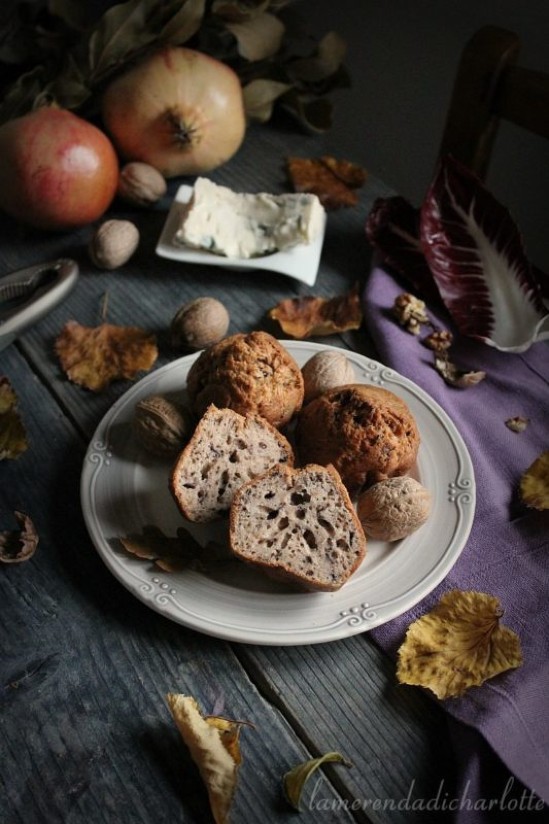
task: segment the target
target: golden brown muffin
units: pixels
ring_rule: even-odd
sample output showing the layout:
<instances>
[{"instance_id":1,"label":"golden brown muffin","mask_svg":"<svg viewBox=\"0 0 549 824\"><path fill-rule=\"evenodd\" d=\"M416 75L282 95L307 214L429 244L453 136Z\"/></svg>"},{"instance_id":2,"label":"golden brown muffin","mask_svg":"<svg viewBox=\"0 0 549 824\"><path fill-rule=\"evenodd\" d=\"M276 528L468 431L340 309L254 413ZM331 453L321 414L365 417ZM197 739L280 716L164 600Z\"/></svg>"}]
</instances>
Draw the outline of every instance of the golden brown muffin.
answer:
<instances>
[{"instance_id":1,"label":"golden brown muffin","mask_svg":"<svg viewBox=\"0 0 549 824\"><path fill-rule=\"evenodd\" d=\"M190 403L194 413L200 417L211 403L219 408L228 407L242 414L258 414L276 427L283 427L302 406L304 393L303 377L299 366L277 339L263 331L255 331L248 334L240 333L229 337L203 351L190 369L187 380L187 387Z\"/></svg>"},{"instance_id":2,"label":"golden brown muffin","mask_svg":"<svg viewBox=\"0 0 549 824\"><path fill-rule=\"evenodd\" d=\"M355 496L363 487L390 477L406 474L415 463L420 441L420 437L414 418L405 402L389 390L369 385L351 384L329 390L311 402L300 412L296 429L296 443L301 463L334 464L351 496Z\"/></svg>"}]
</instances>

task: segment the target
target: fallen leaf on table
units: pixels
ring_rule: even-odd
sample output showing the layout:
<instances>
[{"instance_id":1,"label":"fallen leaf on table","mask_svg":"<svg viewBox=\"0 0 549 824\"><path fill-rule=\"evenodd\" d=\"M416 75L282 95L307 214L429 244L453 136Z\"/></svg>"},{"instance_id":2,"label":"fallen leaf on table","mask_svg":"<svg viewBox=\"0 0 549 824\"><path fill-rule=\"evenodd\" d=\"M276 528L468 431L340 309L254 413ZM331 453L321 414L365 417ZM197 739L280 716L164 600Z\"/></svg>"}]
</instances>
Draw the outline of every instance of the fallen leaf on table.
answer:
<instances>
[{"instance_id":1,"label":"fallen leaf on table","mask_svg":"<svg viewBox=\"0 0 549 824\"><path fill-rule=\"evenodd\" d=\"M120 537L119 540L125 551L139 558L152 561L162 570L168 572L175 572L190 566L205 566L210 562L235 560L228 548L214 542L210 542L204 547L198 543L190 533L182 527L178 528L175 538L167 536L159 528L153 525L145 525L141 533Z\"/></svg>"},{"instance_id":2,"label":"fallen leaf on table","mask_svg":"<svg viewBox=\"0 0 549 824\"><path fill-rule=\"evenodd\" d=\"M523 432L527 427L529 423L529 419L521 416L516 416L506 420L505 425L512 431L518 433Z\"/></svg>"},{"instance_id":3,"label":"fallen leaf on table","mask_svg":"<svg viewBox=\"0 0 549 824\"><path fill-rule=\"evenodd\" d=\"M400 683L423 686L432 690L439 699L459 696L472 686L479 686L489 679L509 669L516 668L522 664L522 656L519 638L515 632L499 623L503 613L499 600L495 597L481 592L453 590L446 593L432 610L412 623L407 631L405 639L398 652L397 678Z\"/></svg>"},{"instance_id":4,"label":"fallen leaf on table","mask_svg":"<svg viewBox=\"0 0 549 824\"><path fill-rule=\"evenodd\" d=\"M64 327L56 341L55 348L63 369L71 381L93 391L100 392L116 379L132 379L141 371L147 371L153 366L158 356L155 336L137 327L125 327L104 323L96 327L85 327L74 321L69 321Z\"/></svg>"},{"instance_id":5,"label":"fallen leaf on table","mask_svg":"<svg viewBox=\"0 0 549 824\"><path fill-rule=\"evenodd\" d=\"M224 824L228 822L230 809L236 789L238 768L241 762L239 739L240 730L244 723L229 720L215 716L203 716L194 697L170 692L167 696L168 705L182 738L187 746L207 789L213 816L216 824Z\"/></svg>"},{"instance_id":6,"label":"fallen leaf on table","mask_svg":"<svg viewBox=\"0 0 549 824\"><path fill-rule=\"evenodd\" d=\"M299 812L301 796L304 788L307 782L314 772L325 763L332 762L343 763L346 767L351 767L352 763L348 761L338 752L329 752L320 757L302 762L284 775L283 780L284 792L287 799L291 806Z\"/></svg>"},{"instance_id":7,"label":"fallen leaf on table","mask_svg":"<svg viewBox=\"0 0 549 824\"><path fill-rule=\"evenodd\" d=\"M16 458L28 448L28 444L25 429L19 414L17 397L7 377L0 377L0 460Z\"/></svg>"},{"instance_id":8,"label":"fallen leaf on table","mask_svg":"<svg viewBox=\"0 0 549 824\"><path fill-rule=\"evenodd\" d=\"M20 530L8 531L0 532L0 561L3 563L19 563L30 559L33 555L38 544L39 538L33 523L30 517L24 513L19 511L14 511L14 515L20 527Z\"/></svg>"},{"instance_id":9,"label":"fallen leaf on table","mask_svg":"<svg viewBox=\"0 0 549 824\"><path fill-rule=\"evenodd\" d=\"M546 450L534 461L522 476L520 482L520 489L521 497L526 506L539 510L545 510L549 509L549 450Z\"/></svg>"},{"instance_id":10,"label":"fallen leaf on table","mask_svg":"<svg viewBox=\"0 0 549 824\"><path fill-rule=\"evenodd\" d=\"M308 193L317 195L323 206L328 210L334 210L344 207L352 207L358 203L358 195L356 190L364 185L367 175L366 171L359 165L346 160L337 159L331 156L323 156L317 159L297 157L288 157L286 162L288 174L293 187L294 191Z\"/></svg>"},{"instance_id":11,"label":"fallen leaf on table","mask_svg":"<svg viewBox=\"0 0 549 824\"><path fill-rule=\"evenodd\" d=\"M279 323L284 333L298 339L314 336L325 336L359 328L362 322L362 310L357 288L345 295L334 297L330 299L312 296L308 296L283 300L269 311L269 317Z\"/></svg>"}]
</instances>

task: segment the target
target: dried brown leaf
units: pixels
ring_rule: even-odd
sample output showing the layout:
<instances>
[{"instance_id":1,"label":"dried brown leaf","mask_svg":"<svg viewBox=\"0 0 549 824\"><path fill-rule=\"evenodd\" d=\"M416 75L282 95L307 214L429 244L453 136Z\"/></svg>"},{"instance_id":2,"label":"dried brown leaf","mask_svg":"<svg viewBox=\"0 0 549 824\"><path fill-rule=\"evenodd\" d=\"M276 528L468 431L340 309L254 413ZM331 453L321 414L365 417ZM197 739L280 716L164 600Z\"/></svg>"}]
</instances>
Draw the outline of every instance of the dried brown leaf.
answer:
<instances>
[{"instance_id":1,"label":"dried brown leaf","mask_svg":"<svg viewBox=\"0 0 549 824\"><path fill-rule=\"evenodd\" d=\"M239 736L242 723L213 716L203 716L194 697L169 692L167 699L170 710L180 733L198 769L208 792L212 813L216 824L227 824L231 806L237 786L238 770L241 760Z\"/></svg>"},{"instance_id":2,"label":"dried brown leaf","mask_svg":"<svg viewBox=\"0 0 549 824\"><path fill-rule=\"evenodd\" d=\"M473 386L482 381L486 376L485 371L462 371L444 355L435 355L435 368L448 384L460 388L465 388Z\"/></svg>"},{"instance_id":3,"label":"dried brown leaf","mask_svg":"<svg viewBox=\"0 0 549 824\"><path fill-rule=\"evenodd\" d=\"M366 179L367 172L358 165L346 160L337 159L331 156L326 156L316 159L291 156L286 159L288 174L294 191L316 194L326 209L331 211L344 207L352 207L358 203L358 195L356 189L361 187Z\"/></svg>"},{"instance_id":4,"label":"dried brown leaf","mask_svg":"<svg viewBox=\"0 0 549 824\"><path fill-rule=\"evenodd\" d=\"M18 511L14 511L14 515L20 527L19 530L0 532L0 561L3 563L19 563L28 560L33 556L39 541L39 537L34 526L33 522L29 516L22 512Z\"/></svg>"},{"instance_id":5,"label":"dried brown leaf","mask_svg":"<svg viewBox=\"0 0 549 824\"><path fill-rule=\"evenodd\" d=\"M344 159L338 159L329 155L322 155L320 160L334 175L349 187L353 189L361 188L365 183L367 179L367 171L360 165Z\"/></svg>"},{"instance_id":6,"label":"dried brown leaf","mask_svg":"<svg viewBox=\"0 0 549 824\"><path fill-rule=\"evenodd\" d=\"M175 538L167 536L159 528L153 525L145 525L142 532L128 535L119 538L120 543L125 551L134 556L146 560L150 560L163 571L170 572L176 572L191 566L205 567L212 563L217 563L235 559L226 546L210 541L205 547L201 546L187 530L182 527L178 528Z\"/></svg>"},{"instance_id":7,"label":"dried brown leaf","mask_svg":"<svg viewBox=\"0 0 549 824\"><path fill-rule=\"evenodd\" d=\"M528 507L540 510L545 510L549 509L549 449L539 455L522 476L520 482L520 491L522 500Z\"/></svg>"},{"instance_id":8,"label":"dried brown leaf","mask_svg":"<svg viewBox=\"0 0 549 824\"><path fill-rule=\"evenodd\" d=\"M398 652L397 678L398 682L430 688L439 699L460 696L472 686L479 686L492 677L522 664L521 642L515 632L499 623L503 613L499 600L495 597L482 592L453 590L443 595L438 603L431 611L412 623L407 631L405 639Z\"/></svg>"},{"instance_id":9,"label":"dried brown leaf","mask_svg":"<svg viewBox=\"0 0 549 824\"><path fill-rule=\"evenodd\" d=\"M25 429L19 414L17 397L7 377L0 377L0 460L16 458L28 448L28 443Z\"/></svg>"},{"instance_id":10,"label":"dried brown leaf","mask_svg":"<svg viewBox=\"0 0 549 824\"><path fill-rule=\"evenodd\" d=\"M283 300L269 311L269 317L278 322L285 334L297 339L307 338L313 336L325 336L359 328L362 322L362 309L357 287L347 294L328 299L314 296L307 296Z\"/></svg>"},{"instance_id":11,"label":"dried brown leaf","mask_svg":"<svg viewBox=\"0 0 549 824\"><path fill-rule=\"evenodd\" d=\"M64 327L56 341L55 348L63 369L71 381L93 391L102 391L115 379L133 379L141 371L147 371L153 366L158 356L155 336L137 327L125 327L104 323L96 327L85 327L74 321L69 321Z\"/></svg>"}]
</instances>

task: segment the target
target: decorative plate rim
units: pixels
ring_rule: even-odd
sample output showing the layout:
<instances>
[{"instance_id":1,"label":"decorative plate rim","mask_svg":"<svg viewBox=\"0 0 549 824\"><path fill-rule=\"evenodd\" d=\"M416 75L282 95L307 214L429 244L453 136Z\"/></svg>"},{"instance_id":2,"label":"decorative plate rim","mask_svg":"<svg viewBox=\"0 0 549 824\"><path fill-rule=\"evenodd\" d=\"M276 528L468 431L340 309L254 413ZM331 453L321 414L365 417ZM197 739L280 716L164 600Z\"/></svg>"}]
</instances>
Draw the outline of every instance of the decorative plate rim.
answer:
<instances>
[{"instance_id":1,"label":"decorative plate rim","mask_svg":"<svg viewBox=\"0 0 549 824\"><path fill-rule=\"evenodd\" d=\"M444 445L453 457L454 465L444 475L446 490L442 492L446 514L432 513L430 532L443 525L442 515L452 521L444 545L436 548L432 559L423 559L428 567L422 577L408 586L397 581L400 562L410 563L408 555L421 545L420 530L397 544L400 558L384 558L385 548L376 548L380 561L374 570L359 571L336 593L302 593L283 589L265 594L248 593L243 606L238 591L234 586L209 579L207 574L192 570L169 574L153 568L151 564L113 550L112 541L117 536L105 534L105 518L101 511L111 476L116 471L134 496L131 462L118 457L112 447L112 433L125 419L127 424L137 398L152 392L161 383L169 389L170 381L187 370L199 353L175 360L147 375L121 396L102 418L90 442L84 460L81 478L81 504L85 522L95 548L111 573L136 597L149 607L182 625L225 640L266 645L299 645L332 641L369 630L397 617L418 603L445 578L464 548L472 526L475 507L475 482L472 462L462 438L449 416L427 393L412 381L373 359L357 353L307 341L281 341L300 364L320 350L343 351L360 373L357 382L385 385L397 394L403 393L410 404L416 404L421 417L432 421L446 441ZM383 591L385 574L395 590L389 598L369 598L368 589ZM230 609L217 615L215 611L224 598L235 599ZM425 445L429 443L429 434L420 430ZM299 617L299 623L292 624L293 609ZM428 475L433 471L427 463L424 469Z\"/></svg>"}]
</instances>

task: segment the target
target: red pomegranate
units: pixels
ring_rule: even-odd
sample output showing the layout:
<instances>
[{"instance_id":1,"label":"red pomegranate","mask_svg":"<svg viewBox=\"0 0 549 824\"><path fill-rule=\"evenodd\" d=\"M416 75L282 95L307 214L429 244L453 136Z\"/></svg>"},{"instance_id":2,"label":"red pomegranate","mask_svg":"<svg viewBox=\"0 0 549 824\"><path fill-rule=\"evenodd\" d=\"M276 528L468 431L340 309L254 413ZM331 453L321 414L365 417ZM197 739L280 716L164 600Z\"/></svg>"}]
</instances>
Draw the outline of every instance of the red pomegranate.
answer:
<instances>
[{"instance_id":1,"label":"red pomegranate","mask_svg":"<svg viewBox=\"0 0 549 824\"><path fill-rule=\"evenodd\" d=\"M94 125L70 112L56 107L44 107L0 125L0 208L29 225L48 230L67 230L88 224L102 216L113 200L117 187L119 170L116 152L108 137Z\"/></svg>"}]
</instances>

